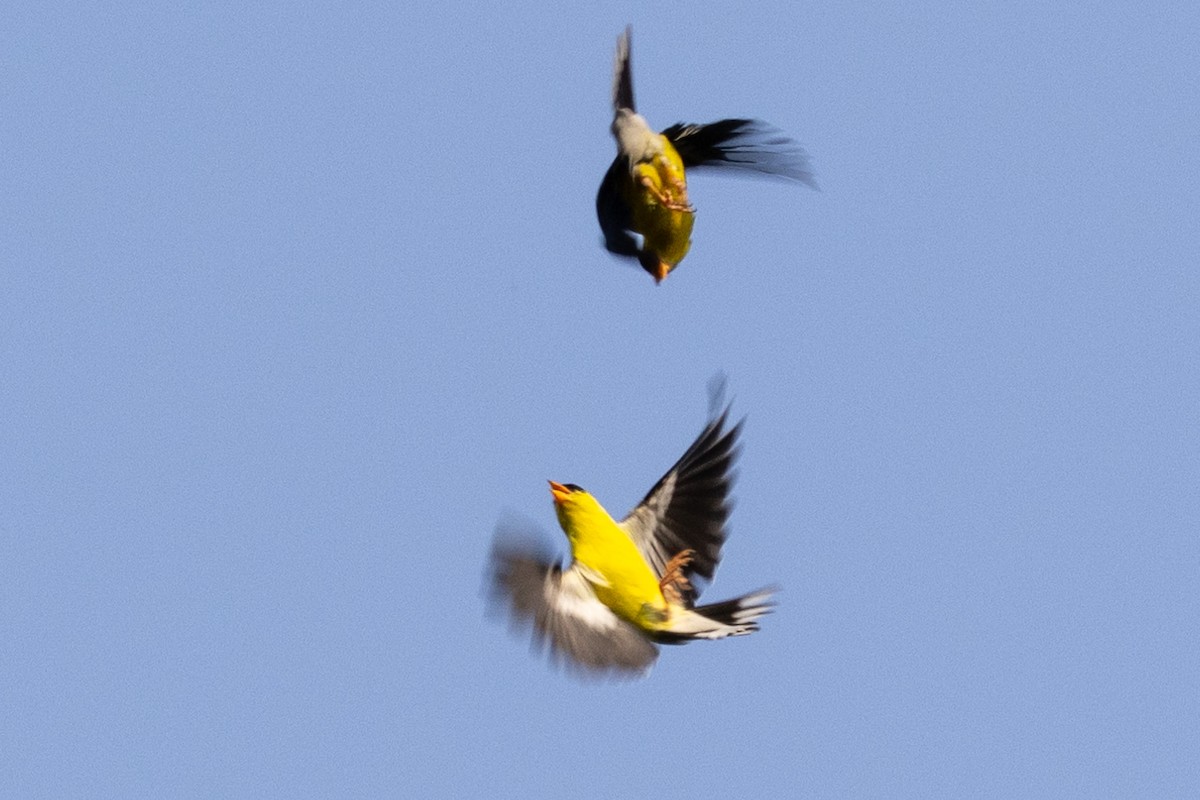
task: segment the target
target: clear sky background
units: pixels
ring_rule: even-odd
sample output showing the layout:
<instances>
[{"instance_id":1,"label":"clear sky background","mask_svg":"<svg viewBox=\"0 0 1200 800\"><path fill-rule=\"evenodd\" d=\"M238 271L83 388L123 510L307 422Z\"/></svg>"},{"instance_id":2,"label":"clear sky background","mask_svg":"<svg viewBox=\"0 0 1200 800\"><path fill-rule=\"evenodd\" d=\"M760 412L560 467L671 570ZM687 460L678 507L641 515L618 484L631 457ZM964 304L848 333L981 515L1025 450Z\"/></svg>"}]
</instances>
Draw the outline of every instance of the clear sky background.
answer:
<instances>
[{"instance_id":1,"label":"clear sky background","mask_svg":"<svg viewBox=\"0 0 1200 800\"><path fill-rule=\"evenodd\" d=\"M320 7L279 4L16 4L0 27L0 641L0 795L8 797L1197 797L1200 793L1200 88L1200 14L1191 3L1085 3L790 4L612 3L585 5L352 3ZM720 369L747 424L726 558L706 596L718 599L776 581L782 603L756 636L669 649L646 681L584 684L551 665L489 614L482 578L497 521L526 519L565 553L545 479L578 482L623 515L685 449L707 418L706 382ZM637 102L654 125L756 115L786 130L809 149L822 189L697 173L690 190L698 211L692 253L662 286L601 250L592 199L612 155L609 97L614 40L631 21Z\"/></svg>"}]
</instances>

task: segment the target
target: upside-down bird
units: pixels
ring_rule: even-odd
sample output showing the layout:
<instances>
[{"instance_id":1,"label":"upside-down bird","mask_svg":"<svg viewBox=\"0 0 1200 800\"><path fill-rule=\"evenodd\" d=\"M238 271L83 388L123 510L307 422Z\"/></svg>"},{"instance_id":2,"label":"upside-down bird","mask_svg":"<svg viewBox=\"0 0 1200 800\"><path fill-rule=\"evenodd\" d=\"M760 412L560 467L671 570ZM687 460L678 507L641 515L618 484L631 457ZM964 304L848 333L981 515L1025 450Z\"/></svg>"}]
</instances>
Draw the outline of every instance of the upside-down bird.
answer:
<instances>
[{"instance_id":1,"label":"upside-down bird","mask_svg":"<svg viewBox=\"0 0 1200 800\"><path fill-rule=\"evenodd\" d=\"M627 27L618 41L614 68L612 132L619 152L602 180L595 203L606 249L619 256L633 258L660 283L689 251L695 211L688 197L686 171L702 167L726 167L794 180L817 189L806 152L780 131L759 120L735 118L704 124L677 123L657 134L635 109L630 60L631 27Z\"/></svg>"},{"instance_id":2,"label":"upside-down bird","mask_svg":"<svg viewBox=\"0 0 1200 800\"><path fill-rule=\"evenodd\" d=\"M532 624L537 642L548 642L554 654L584 672L630 678L647 672L658 656L657 644L679 644L698 639L717 639L748 634L758 629L757 621L772 608L770 587L726 601L696 606L701 581L711 580L721 555L730 508L729 493L741 422L726 431L728 408L707 425L693 444L625 519L617 523L592 495L577 485L549 482L557 517L570 545L571 561L565 568L543 548L499 530L492 555L492 587L518 621Z\"/></svg>"}]
</instances>

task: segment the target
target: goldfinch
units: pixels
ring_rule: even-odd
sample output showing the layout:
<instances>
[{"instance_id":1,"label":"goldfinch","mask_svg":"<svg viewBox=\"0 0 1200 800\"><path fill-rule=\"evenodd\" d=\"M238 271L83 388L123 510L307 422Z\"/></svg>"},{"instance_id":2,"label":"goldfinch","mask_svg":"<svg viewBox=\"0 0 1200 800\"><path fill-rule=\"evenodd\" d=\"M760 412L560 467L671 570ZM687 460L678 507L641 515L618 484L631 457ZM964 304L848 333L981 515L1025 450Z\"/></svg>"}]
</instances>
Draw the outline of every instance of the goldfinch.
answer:
<instances>
[{"instance_id":1,"label":"goldfinch","mask_svg":"<svg viewBox=\"0 0 1200 800\"><path fill-rule=\"evenodd\" d=\"M782 133L764 122L750 119L726 119L707 124L678 123L657 134L635 109L630 62L631 27L627 27L618 41L614 68L612 133L617 142L617 155L603 179L596 198L597 214L606 249L616 255L635 259L659 284L689 251L695 211L689 199L685 171L697 167L723 166L794 180L816 188L806 152Z\"/></svg>"},{"instance_id":2,"label":"goldfinch","mask_svg":"<svg viewBox=\"0 0 1200 800\"><path fill-rule=\"evenodd\" d=\"M617 523L591 494L578 486L549 481L556 514L570 545L571 561L565 568L539 546L499 533L492 553L493 589L519 622L532 623L537 643L548 642L554 655L586 673L632 678L647 672L658 656L658 645L745 635L758 629L758 620L771 609L772 589L763 589L726 601L696 607L700 581L711 580L721 555L730 508L729 493L741 422L726 431L727 409L707 425L693 444L625 519Z\"/></svg>"}]
</instances>

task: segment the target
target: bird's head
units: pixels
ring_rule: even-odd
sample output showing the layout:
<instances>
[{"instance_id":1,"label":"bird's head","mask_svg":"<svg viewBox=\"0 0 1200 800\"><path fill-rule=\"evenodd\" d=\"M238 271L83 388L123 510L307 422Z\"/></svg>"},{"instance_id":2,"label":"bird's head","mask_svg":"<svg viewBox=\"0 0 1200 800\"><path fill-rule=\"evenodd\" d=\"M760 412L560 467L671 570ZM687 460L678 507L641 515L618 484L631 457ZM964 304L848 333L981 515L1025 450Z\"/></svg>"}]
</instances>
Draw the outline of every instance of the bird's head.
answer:
<instances>
[{"instance_id":1,"label":"bird's head","mask_svg":"<svg viewBox=\"0 0 1200 800\"><path fill-rule=\"evenodd\" d=\"M570 534L574 528L582 519L598 510L603 513L597 501L585 490L574 484L561 484L554 481L549 481L550 489L554 502L556 514L562 527Z\"/></svg>"},{"instance_id":2,"label":"bird's head","mask_svg":"<svg viewBox=\"0 0 1200 800\"><path fill-rule=\"evenodd\" d=\"M660 284L667 276L674 267L665 261L656 254L643 250L639 255L639 262L643 269L651 275L654 279L656 284Z\"/></svg>"}]
</instances>

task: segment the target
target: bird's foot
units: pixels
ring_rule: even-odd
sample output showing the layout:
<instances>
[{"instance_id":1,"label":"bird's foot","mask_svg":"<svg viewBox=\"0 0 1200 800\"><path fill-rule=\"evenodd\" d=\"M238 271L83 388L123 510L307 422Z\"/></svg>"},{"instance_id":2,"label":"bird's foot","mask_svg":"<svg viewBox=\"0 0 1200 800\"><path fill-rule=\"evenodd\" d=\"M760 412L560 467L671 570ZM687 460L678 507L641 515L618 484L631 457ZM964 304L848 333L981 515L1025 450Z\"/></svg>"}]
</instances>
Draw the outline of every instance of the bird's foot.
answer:
<instances>
[{"instance_id":1,"label":"bird's foot","mask_svg":"<svg viewBox=\"0 0 1200 800\"><path fill-rule=\"evenodd\" d=\"M678 202L683 203L688 211L695 211L691 205L687 195L687 189L686 182L681 178L672 175L668 178L668 182L674 191L673 196L678 198Z\"/></svg>"},{"instance_id":2,"label":"bird's foot","mask_svg":"<svg viewBox=\"0 0 1200 800\"><path fill-rule=\"evenodd\" d=\"M686 186L679 185L676 181L672 186L678 188L680 196L659 189L650 178L644 176L639 180L642 187L651 194L660 205L671 211L693 213L695 209L687 199Z\"/></svg>"},{"instance_id":3,"label":"bird's foot","mask_svg":"<svg viewBox=\"0 0 1200 800\"><path fill-rule=\"evenodd\" d=\"M670 559L665 568L660 581L660 589L668 602L675 604L682 604L691 596L693 591L692 586L685 572L687 568L698 555L694 549L685 549Z\"/></svg>"},{"instance_id":4,"label":"bird's foot","mask_svg":"<svg viewBox=\"0 0 1200 800\"><path fill-rule=\"evenodd\" d=\"M694 211L688 198L686 181L681 173L675 169L665 155L661 155L654 159L662 184L669 189L665 192L670 201L667 205L673 210L690 212Z\"/></svg>"}]
</instances>

